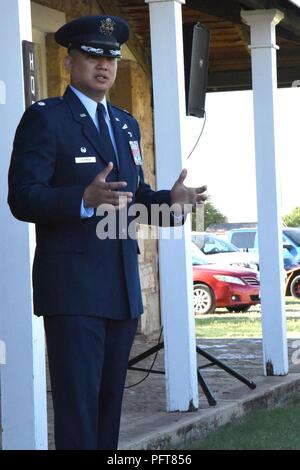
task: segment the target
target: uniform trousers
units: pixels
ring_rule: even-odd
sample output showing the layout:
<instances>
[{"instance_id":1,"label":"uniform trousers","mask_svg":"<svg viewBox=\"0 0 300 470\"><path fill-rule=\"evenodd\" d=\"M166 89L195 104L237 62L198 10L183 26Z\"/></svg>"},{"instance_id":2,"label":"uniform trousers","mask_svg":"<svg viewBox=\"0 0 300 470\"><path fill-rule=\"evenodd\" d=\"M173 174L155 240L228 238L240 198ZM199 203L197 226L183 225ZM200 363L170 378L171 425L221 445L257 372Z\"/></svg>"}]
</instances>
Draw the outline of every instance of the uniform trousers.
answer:
<instances>
[{"instance_id":1,"label":"uniform trousers","mask_svg":"<svg viewBox=\"0 0 300 470\"><path fill-rule=\"evenodd\" d=\"M57 450L117 450L122 401L130 350L133 342L137 327L138 319L116 320L87 316L70 316L59 315L44 317L50 376L53 397L55 444Z\"/></svg>"}]
</instances>

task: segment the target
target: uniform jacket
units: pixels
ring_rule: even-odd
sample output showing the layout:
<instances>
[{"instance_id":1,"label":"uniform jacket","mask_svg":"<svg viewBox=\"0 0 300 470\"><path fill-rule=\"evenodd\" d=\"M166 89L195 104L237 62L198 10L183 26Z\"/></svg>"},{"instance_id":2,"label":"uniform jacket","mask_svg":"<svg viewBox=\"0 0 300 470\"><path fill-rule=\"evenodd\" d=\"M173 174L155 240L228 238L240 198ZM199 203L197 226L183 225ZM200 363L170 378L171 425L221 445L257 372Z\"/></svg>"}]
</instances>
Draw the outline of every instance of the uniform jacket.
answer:
<instances>
[{"instance_id":1,"label":"uniform jacket","mask_svg":"<svg viewBox=\"0 0 300 470\"><path fill-rule=\"evenodd\" d=\"M123 238L101 240L97 237L96 228L100 218L95 215L87 220L80 217L80 209L84 191L94 178L109 163L99 134L82 103L68 87L63 97L49 99L35 104L26 110L16 132L9 174L9 192L8 201L13 215L19 220L36 223L36 249L33 267L34 314L39 315L85 315L116 319L135 317L143 312L138 266L138 247L135 239ZM109 174L107 181L125 181L129 184L126 189L134 194L133 202L144 203L150 210L151 204L170 203L170 191L154 191L145 183L141 166L135 165L129 141L140 141L140 133L137 121L128 113L107 103L118 150L120 165ZM78 157L92 157L89 163L75 163Z\"/></svg>"}]
</instances>

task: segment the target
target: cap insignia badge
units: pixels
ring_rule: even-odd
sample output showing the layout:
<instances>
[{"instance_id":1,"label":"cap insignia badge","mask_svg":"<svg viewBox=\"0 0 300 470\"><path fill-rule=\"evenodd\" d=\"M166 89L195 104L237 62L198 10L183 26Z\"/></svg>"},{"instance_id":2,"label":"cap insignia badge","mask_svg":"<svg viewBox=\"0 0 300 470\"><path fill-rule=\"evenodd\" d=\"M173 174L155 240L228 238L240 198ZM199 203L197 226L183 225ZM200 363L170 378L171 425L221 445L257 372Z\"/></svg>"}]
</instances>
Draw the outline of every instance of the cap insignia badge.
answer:
<instances>
[{"instance_id":1,"label":"cap insignia badge","mask_svg":"<svg viewBox=\"0 0 300 470\"><path fill-rule=\"evenodd\" d=\"M106 18L106 19L101 21L100 28L100 33L101 33L107 36L112 36L115 26L116 23L110 18Z\"/></svg>"}]
</instances>

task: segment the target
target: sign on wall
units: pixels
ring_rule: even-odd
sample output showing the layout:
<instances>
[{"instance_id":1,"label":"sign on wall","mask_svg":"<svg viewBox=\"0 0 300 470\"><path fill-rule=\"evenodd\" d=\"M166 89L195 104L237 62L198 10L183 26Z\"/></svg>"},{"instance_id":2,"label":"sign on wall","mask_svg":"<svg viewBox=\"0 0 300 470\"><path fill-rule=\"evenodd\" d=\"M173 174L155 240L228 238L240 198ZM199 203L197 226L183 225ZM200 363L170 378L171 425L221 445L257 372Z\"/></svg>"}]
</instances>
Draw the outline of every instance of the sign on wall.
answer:
<instances>
[{"instance_id":1,"label":"sign on wall","mask_svg":"<svg viewBox=\"0 0 300 470\"><path fill-rule=\"evenodd\" d=\"M38 72L36 46L34 43L27 41L22 41L23 51L23 58L24 80L25 102L26 108L33 104L39 100L39 93Z\"/></svg>"}]
</instances>

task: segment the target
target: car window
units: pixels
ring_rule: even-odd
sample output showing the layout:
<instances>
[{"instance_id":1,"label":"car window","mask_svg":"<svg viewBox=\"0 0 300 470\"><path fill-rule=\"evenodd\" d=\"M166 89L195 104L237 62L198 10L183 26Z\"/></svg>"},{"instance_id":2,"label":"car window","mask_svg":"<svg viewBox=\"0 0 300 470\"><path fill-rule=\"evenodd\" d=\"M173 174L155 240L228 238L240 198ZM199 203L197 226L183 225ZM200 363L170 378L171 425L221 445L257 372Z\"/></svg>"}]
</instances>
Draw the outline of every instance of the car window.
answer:
<instances>
[{"instance_id":1,"label":"car window","mask_svg":"<svg viewBox=\"0 0 300 470\"><path fill-rule=\"evenodd\" d=\"M209 262L205 259L205 255L203 253L197 246L195 243L191 242L190 248L191 247L192 260L192 264L194 265L198 265L209 264Z\"/></svg>"},{"instance_id":2,"label":"car window","mask_svg":"<svg viewBox=\"0 0 300 470\"><path fill-rule=\"evenodd\" d=\"M286 235L293 243L299 247L300 247L300 230L298 229L294 229L296 230L285 230L283 231L284 235ZM284 240L287 241L288 243L288 240Z\"/></svg>"},{"instance_id":3,"label":"car window","mask_svg":"<svg viewBox=\"0 0 300 470\"><path fill-rule=\"evenodd\" d=\"M204 235L200 233L196 233L192 234L192 239L193 243L195 243L200 250L203 248L204 242Z\"/></svg>"},{"instance_id":4,"label":"car window","mask_svg":"<svg viewBox=\"0 0 300 470\"><path fill-rule=\"evenodd\" d=\"M239 248L250 249L250 248L254 248L255 244L255 238L256 232L254 231L252 232L236 232L232 234L231 241L233 244Z\"/></svg>"},{"instance_id":5,"label":"car window","mask_svg":"<svg viewBox=\"0 0 300 470\"><path fill-rule=\"evenodd\" d=\"M240 251L237 248L230 243L218 238L209 236L205 236L204 239L204 243L202 249L201 247L202 251L206 254L223 253L228 253Z\"/></svg>"}]
</instances>

